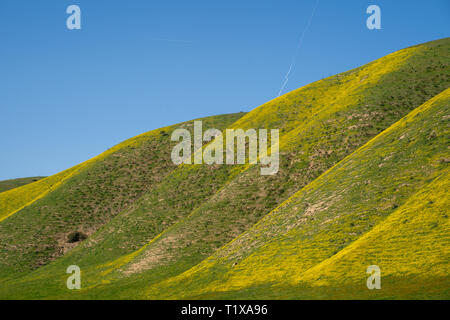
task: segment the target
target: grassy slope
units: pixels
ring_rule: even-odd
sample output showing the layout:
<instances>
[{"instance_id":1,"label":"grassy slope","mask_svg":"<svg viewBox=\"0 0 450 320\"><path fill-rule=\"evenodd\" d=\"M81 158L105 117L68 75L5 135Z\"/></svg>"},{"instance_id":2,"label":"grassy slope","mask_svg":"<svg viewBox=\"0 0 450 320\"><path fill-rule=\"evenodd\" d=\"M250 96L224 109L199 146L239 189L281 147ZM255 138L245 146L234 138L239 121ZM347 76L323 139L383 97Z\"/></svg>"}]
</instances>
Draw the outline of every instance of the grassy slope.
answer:
<instances>
[{"instance_id":1,"label":"grassy slope","mask_svg":"<svg viewBox=\"0 0 450 320\"><path fill-rule=\"evenodd\" d=\"M147 291L148 297L169 298L308 298L359 297L392 298L410 297L448 298L450 233L448 217L449 181L448 152L449 138L450 88L411 113L301 190L245 233L204 261L179 277L168 280ZM381 266L385 290L370 294L365 286L365 268L374 264Z\"/></svg>"},{"instance_id":2,"label":"grassy slope","mask_svg":"<svg viewBox=\"0 0 450 320\"><path fill-rule=\"evenodd\" d=\"M369 297L415 297L424 298L428 297L448 299L450 295L450 222L448 218L448 209L450 205L450 172L448 167L441 175L422 189L394 212L384 221L368 233L334 256L326 260L304 273L299 280L300 284L324 287L355 286L357 284L364 289L364 284L367 276L363 273L369 265L376 264L381 268L383 280L382 291L362 292ZM355 290L352 296L356 298L362 294ZM346 290L342 290L341 297L351 293Z\"/></svg>"},{"instance_id":3,"label":"grassy slope","mask_svg":"<svg viewBox=\"0 0 450 320\"><path fill-rule=\"evenodd\" d=\"M35 182L44 178L46 177L44 177L38 176L40 177L33 177L21 178L6 180L0 181L0 193L25 185Z\"/></svg>"},{"instance_id":4,"label":"grassy slope","mask_svg":"<svg viewBox=\"0 0 450 320\"><path fill-rule=\"evenodd\" d=\"M186 270L211 254L219 247L239 235L284 200L361 145L448 85L448 73L442 76L442 67L449 64L444 52L449 45L449 40L432 43L398 52L360 68L313 84L270 102L249 113L234 124L232 128L277 127L281 129L281 168L279 173L272 177L261 177L258 167L237 167L232 173L237 175L213 196L171 227L137 251L120 258L108 265L113 274L108 274L107 281L113 281L126 275L130 277L129 282L145 278L145 283L156 282ZM88 275L92 285L105 281L105 275L92 274ZM404 85L406 77L409 85Z\"/></svg>"},{"instance_id":5,"label":"grassy slope","mask_svg":"<svg viewBox=\"0 0 450 320\"><path fill-rule=\"evenodd\" d=\"M123 281L124 297L131 297L137 286L159 281L183 272L207 257L218 248L250 227L264 215L337 162L432 96L447 87L449 83L447 50L450 42L445 39L398 52L360 68L307 86L266 104L245 116L232 126L242 128L280 128L282 145L281 168L276 177L260 177L257 167L201 166L181 166L165 177L160 184L144 195L131 207L113 218L110 223L92 235L91 239L69 252L62 258L23 279L25 287L32 278L40 289L28 292L29 297L44 296L54 294L58 296L66 292L64 288L65 266L75 263L82 267L87 294L95 297L109 295L116 297L122 294L117 291L108 292L102 289L101 284L116 280L126 272L127 278ZM11 292L21 297L20 287L11 285ZM150 213L160 224L148 218Z\"/></svg>"},{"instance_id":6,"label":"grassy slope","mask_svg":"<svg viewBox=\"0 0 450 320\"><path fill-rule=\"evenodd\" d=\"M45 264L70 250L75 245L67 243L67 236L70 232L79 231L91 235L123 210L139 199L141 195L155 186L176 167L169 158L174 144L170 140L170 132L179 127L192 128L192 122L186 123L152 131L126 141L101 155L62 173L16 189L0 194L6 198L4 204L11 206L11 194L27 193L33 187L40 198L6 219L0 222L0 278L7 276L18 276ZM224 128L244 114L233 114L203 119L205 127ZM58 187L42 191L39 189L45 189L47 181L57 181Z\"/></svg>"},{"instance_id":7,"label":"grassy slope","mask_svg":"<svg viewBox=\"0 0 450 320\"><path fill-rule=\"evenodd\" d=\"M0 193L0 222L46 195L57 188L64 183L66 179L79 172L79 171L84 166L81 164L57 174L17 188Z\"/></svg>"}]
</instances>

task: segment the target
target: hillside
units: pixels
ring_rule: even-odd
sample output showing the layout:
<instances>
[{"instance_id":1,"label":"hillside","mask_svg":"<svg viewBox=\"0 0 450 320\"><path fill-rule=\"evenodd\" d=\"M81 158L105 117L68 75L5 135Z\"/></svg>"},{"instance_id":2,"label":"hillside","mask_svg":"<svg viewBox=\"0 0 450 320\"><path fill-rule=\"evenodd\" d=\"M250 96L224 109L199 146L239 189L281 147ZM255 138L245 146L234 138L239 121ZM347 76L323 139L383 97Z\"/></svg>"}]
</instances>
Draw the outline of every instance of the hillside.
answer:
<instances>
[{"instance_id":1,"label":"hillside","mask_svg":"<svg viewBox=\"0 0 450 320\"><path fill-rule=\"evenodd\" d=\"M24 178L12 179L0 181L0 193L9 190L34 182L35 182L44 178L46 177L26 177L28 178Z\"/></svg>"},{"instance_id":2,"label":"hillside","mask_svg":"<svg viewBox=\"0 0 450 320\"><path fill-rule=\"evenodd\" d=\"M62 255L79 243L70 243L67 238L70 233L81 232L89 236L99 229L125 208L133 204L143 194L155 186L176 167L170 159L171 150L175 143L170 141L170 134L173 129L183 126L192 130L192 121L152 131L126 141L110 149L96 157L61 173L24 186L0 194L0 279L8 275L20 274L37 268ZM244 114L236 114L212 117L203 119L205 128L224 128Z\"/></svg>"},{"instance_id":3,"label":"hillside","mask_svg":"<svg viewBox=\"0 0 450 320\"><path fill-rule=\"evenodd\" d=\"M311 84L269 102L248 113L204 118L204 128L278 128L280 132L280 170L275 176L260 176L259 165L220 166L196 165L174 166L170 160L171 131L182 126L192 130L192 122L160 129L129 140L97 157L58 175L0 194L0 297L55 298L78 298L269 297L274 292L276 298L300 298L297 288L313 286L306 273L303 281L300 275L348 248L403 207L412 196L441 174L446 167L448 151L442 133L447 123L436 116L448 114L448 92L435 97L449 87L450 79L448 50L450 39L443 39L399 51L361 67ZM83 271L83 289L74 293L65 289L66 267L73 264L79 265ZM73 232L83 232L88 238L80 243L68 243L67 236ZM317 267L326 275L337 271ZM426 147L411 159L421 143ZM436 234L445 236L446 230L439 227ZM409 131L410 138L400 138ZM429 132L424 133L420 126L425 126ZM282 284L277 292L274 283Z\"/></svg>"}]
</instances>

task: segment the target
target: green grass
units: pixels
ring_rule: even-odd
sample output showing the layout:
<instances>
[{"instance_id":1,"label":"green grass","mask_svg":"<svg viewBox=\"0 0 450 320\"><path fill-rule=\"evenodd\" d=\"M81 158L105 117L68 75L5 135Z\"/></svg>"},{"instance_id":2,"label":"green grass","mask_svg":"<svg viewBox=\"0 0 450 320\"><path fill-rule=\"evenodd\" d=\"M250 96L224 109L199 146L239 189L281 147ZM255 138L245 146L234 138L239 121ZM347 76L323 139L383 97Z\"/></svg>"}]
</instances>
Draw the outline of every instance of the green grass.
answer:
<instances>
[{"instance_id":1,"label":"green grass","mask_svg":"<svg viewBox=\"0 0 450 320\"><path fill-rule=\"evenodd\" d=\"M174 167L169 159L172 146L167 135L179 125L161 129L130 140L99 158L89 162L62 182L53 190L25 202L18 191L15 197L23 202L4 209L6 219L0 222L0 258L0 291L0 298L128 298L238 296L245 297L264 296L268 292L251 288L269 288L274 287L250 272L266 259L282 266L292 262L293 270L275 272L261 268L263 276L291 279L289 273L300 270L310 262L314 265L343 249L391 213L426 183L422 180L405 182L407 186L399 194L392 186L385 191L386 207L374 209L363 219L355 221L343 214L348 210L344 205L329 214L344 215L343 224L336 230L326 230L323 240L329 245L324 252L314 250L316 243L300 254L294 250L286 257L272 237L285 227L283 220L272 224L273 230L251 240L252 249L268 246L269 251L253 258L250 250L235 245L259 225L274 215L273 210L319 182L323 174L385 130L433 97L449 87L450 80L448 51L450 39L443 39L396 52L362 67L313 83L267 103L249 113L208 118L205 127L226 128L280 128L280 170L276 176L260 176L258 166L231 166L183 165ZM69 292L65 287L65 269L72 264L80 265L83 273L83 289L79 292ZM317 193L317 199L300 200L296 210L322 210L337 184L331 184L328 193ZM370 199L375 202L381 195L377 189L365 199L354 187L349 195L350 203L368 209ZM88 234L88 239L78 245L67 244L65 237L74 230ZM347 171L343 178L350 188L355 182L353 173ZM243 273L230 273L235 263L243 264ZM285 282L283 291L294 291L297 285ZM423 179L431 179L436 172L424 170ZM309 233L316 229L316 222L307 220ZM366 164L359 167L359 175L372 168ZM210 288L216 279L223 293ZM427 160L420 158L415 165L428 165ZM372 169L384 173L383 166ZM398 171L408 177L408 170ZM369 161L380 161L381 155ZM183 125L192 129L192 122ZM210 264L213 259L219 259L218 263Z\"/></svg>"},{"instance_id":2,"label":"green grass","mask_svg":"<svg viewBox=\"0 0 450 320\"><path fill-rule=\"evenodd\" d=\"M156 186L167 175L177 167L170 160L171 150L175 143L170 141L170 135L173 130L180 127L192 128L192 121L152 131L127 141L107 151L101 155L69 170L66 178L52 191L45 190L44 196L3 220L0 225L0 278L19 276L44 265L77 246L77 243L68 243L67 237L71 232L79 231L91 236L126 208L130 207L144 194ZM230 124L244 114L233 114L202 119L205 127L222 128ZM60 177L63 173L39 181L29 186ZM19 193L25 186L1 194L7 196L9 192ZM6 206L12 202L5 201Z\"/></svg>"},{"instance_id":3,"label":"green grass","mask_svg":"<svg viewBox=\"0 0 450 320\"><path fill-rule=\"evenodd\" d=\"M44 178L46 177L37 176L39 177L33 177L21 178L6 180L0 181L0 193L6 191L25 185L35 182Z\"/></svg>"},{"instance_id":4,"label":"green grass","mask_svg":"<svg viewBox=\"0 0 450 320\"><path fill-rule=\"evenodd\" d=\"M448 218L450 171L447 160L449 140L450 88L416 110L369 142L293 196L242 235L184 274L147 289L147 298L284 298L331 298L338 293L340 297L355 298L362 297L385 298L448 298L448 286L450 279L450 225ZM384 290L371 293L365 287L366 267L376 264L380 266L386 278ZM424 286L435 288L427 292L422 291Z\"/></svg>"},{"instance_id":5,"label":"green grass","mask_svg":"<svg viewBox=\"0 0 450 320\"><path fill-rule=\"evenodd\" d=\"M210 198L206 199L189 214L137 251L108 265L111 270L120 269L111 275L114 280L130 274L146 272L146 283L157 282L187 270L242 233L299 189L306 185L351 152L429 98L433 94L416 94L413 87L403 87L402 78L407 76L412 84L425 78L434 79L436 71L415 73L410 70L427 68L431 65L440 66L439 58L445 61L444 46L439 42L397 53L358 69L302 88L256 109L240 119L231 127L238 128L280 127L285 133L281 137L281 170L275 177L261 177L258 167L239 167L231 170L232 179ZM210 166L200 166L194 169L195 174L181 174L183 168L176 169L189 186L196 186L194 194L202 191L206 181L200 185L193 183L200 172L211 172ZM438 94L445 84L439 83L437 88L428 82L427 89ZM170 210L172 203L165 203L162 210ZM180 201L194 196L190 193L182 196ZM151 201L146 210L156 210ZM361 79L367 80L367 85L361 85ZM98 278L93 274L93 282L99 282ZM380 105L389 105L385 112ZM388 102L391 98L386 95L395 95L395 99ZM162 198L173 198L163 194Z\"/></svg>"}]
</instances>

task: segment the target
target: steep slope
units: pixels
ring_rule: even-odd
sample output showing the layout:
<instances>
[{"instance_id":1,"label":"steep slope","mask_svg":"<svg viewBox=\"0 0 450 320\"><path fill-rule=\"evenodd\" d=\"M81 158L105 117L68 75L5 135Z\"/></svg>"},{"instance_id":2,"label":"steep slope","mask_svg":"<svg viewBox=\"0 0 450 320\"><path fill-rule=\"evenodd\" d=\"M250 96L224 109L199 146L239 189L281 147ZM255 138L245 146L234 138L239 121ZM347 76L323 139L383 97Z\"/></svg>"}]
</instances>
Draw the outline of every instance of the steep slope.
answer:
<instances>
[{"instance_id":1,"label":"steep slope","mask_svg":"<svg viewBox=\"0 0 450 320\"><path fill-rule=\"evenodd\" d=\"M62 173L16 189L0 194L1 203L5 210L0 223L0 277L19 275L39 267L60 256L78 244L69 242L67 236L73 232L81 232L89 236L108 222L116 215L139 199L141 195L155 186L176 167L170 159L171 150L175 143L170 141L170 132L176 128L184 126L191 130L192 121L181 124L152 131L121 143L102 154ZM244 114L244 113L211 117L203 119L205 127L223 128L229 125Z\"/></svg>"},{"instance_id":2,"label":"steep slope","mask_svg":"<svg viewBox=\"0 0 450 320\"><path fill-rule=\"evenodd\" d=\"M415 194L384 221L368 233L337 254L305 272L299 279L299 284L324 287L356 287L352 291L344 290L337 292L342 296L361 297L367 275L363 274L368 265L378 265L382 272L382 291L369 292L364 290L365 296L375 297L436 298L447 299L450 295L450 223L448 217L448 209L450 205L450 172L448 167L442 174ZM336 291L330 295L336 295Z\"/></svg>"},{"instance_id":3,"label":"steep slope","mask_svg":"<svg viewBox=\"0 0 450 320\"><path fill-rule=\"evenodd\" d=\"M0 193L25 185L35 182L44 178L46 177L28 177L26 178L22 178L12 179L0 181Z\"/></svg>"},{"instance_id":4,"label":"steep slope","mask_svg":"<svg viewBox=\"0 0 450 320\"><path fill-rule=\"evenodd\" d=\"M1 193L0 196L0 222L10 216L43 197L60 186L64 181L76 173L84 166L79 165L52 176L45 178L33 183Z\"/></svg>"},{"instance_id":5,"label":"steep slope","mask_svg":"<svg viewBox=\"0 0 450 320\"><path fill-rule=\"evenodd\" d=\"M89 238L60 258L17 281L4 280L3 286L9 289L0 289L0 296L57 297L115 297L136 298L138 289L184 272L212 254L219 248L239 235L284 201L369 140L430 98L448 87L449 81L448 57L449 39L443 39L397 52L357 69L319 81L274 100L254 110L229 127L236 128L280 128L280 170L276 176L265 177L260 175L258 166L232 166L182 165L169 172L149 189L143 190L132 204L121 208L106 222L89 234ZM82 268L84 289L80 292L67 292L65 286L66 266L76 264ZM55 257L45 259L46 264Z\"/></svg>"},{"instance_id":6,"label":"steep slope","mask_svg":"<svg viewBox=\"0 0 450 320\"><path fill-rule=\"evenodd\" d=\"M197 266L180 276L161 283L147 291L149 298L219 297L224 298L311 298L340 296L356 298L370 295L365 285L366 267L379 264L386 276L385 285L388 290L375 292L374 297L420 297L427 293L433 298L448 297L450 245L450 232L448 219L449 177L448 159L450 107L450 90L449 88L373 139L301 190L249 230ZM430 293L422 290L434 286ZM328 291L317 287L328 287Z\"/></svg>"},{"instance_id":7,"label":"steep slope","mask_svg":"<svg viewBox=\"0 0 450 320\"><path fill-rule=\"evenodd\" d=\"M296 191L316 178L327 169L429 98L449 85L448 58L445 53L450 42L446 39L400 51L360 68L307 86L268 103L247 114L234 124L231 128L279 128L281 132L280 171L274 176L268 177L260 176L259 166L244 166L234 167L224 172L230 176L227 183L213 196L200 203L186 216L138 250L105 265L104 273L99 273L97 268L88 277L88 284L93 285L102 281L107 273L111 282L124 276L138 279L144 276L146 283L160 281L188 269L246 230ZM185 178L186 186L193 186L189 181L201 172L223 176L222 166L212 171L208 166L199 166L194 169L183 167L174 171ZM146 210L153 211L156 198L141 204ZM84 261L79 257L68 256L64 263ZM195 185L195 190L190 190L190 195L202 190L205 186ZM172 203L162 201L166 210L172 207ZM128 219L136 219L135 213L130 213ZM130 228L123 234L132 234ZM121 227L125 224L119 216Z\"/></svg>"}]
</instances>

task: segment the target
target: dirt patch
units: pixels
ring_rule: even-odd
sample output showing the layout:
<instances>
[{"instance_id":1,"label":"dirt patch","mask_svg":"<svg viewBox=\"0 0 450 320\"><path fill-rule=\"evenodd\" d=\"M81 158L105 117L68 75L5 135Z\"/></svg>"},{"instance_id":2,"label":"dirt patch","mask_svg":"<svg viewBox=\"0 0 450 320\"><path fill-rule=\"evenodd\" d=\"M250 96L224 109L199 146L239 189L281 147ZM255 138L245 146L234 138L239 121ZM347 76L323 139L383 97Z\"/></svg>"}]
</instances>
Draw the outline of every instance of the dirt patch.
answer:
<instances>
[{"instance_id":1,"label":"dirt patch","mask_svg":"<svg viewBox=\"0 0 450 320\"><path fill-rule=\"evenodd\" d=\"M305 210L304 215L305 216L311 216L315 214L317 212L325 210L329 207L327 206L326 205L327 201L322 201L310 206Z\"/></svg>"},{"instance_id":2,"label":"dirt patch","mask_svg":"<svg viewBox=\"0 0 450 320\"><path fill-rule=\"evenodd\" d=\"M171 248L175 244L179 242L177 237L173 236L169 236L163 239L159 242L155 244L148 250L143 253L142 256L137 259L137 261L133 262L124 269L123 272L126 275L130 275L135 273L139 273L150 269L158 265L163 261L174 259L168 252L167 248Z\"/></svg>"}]
</instances>

